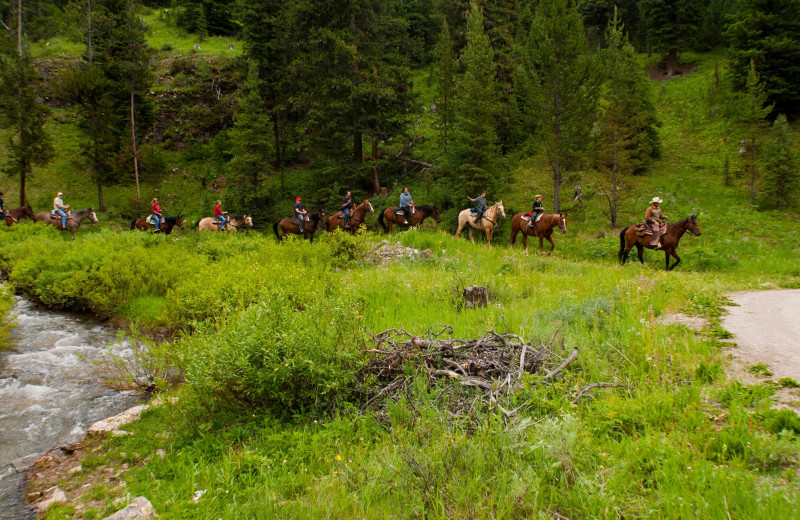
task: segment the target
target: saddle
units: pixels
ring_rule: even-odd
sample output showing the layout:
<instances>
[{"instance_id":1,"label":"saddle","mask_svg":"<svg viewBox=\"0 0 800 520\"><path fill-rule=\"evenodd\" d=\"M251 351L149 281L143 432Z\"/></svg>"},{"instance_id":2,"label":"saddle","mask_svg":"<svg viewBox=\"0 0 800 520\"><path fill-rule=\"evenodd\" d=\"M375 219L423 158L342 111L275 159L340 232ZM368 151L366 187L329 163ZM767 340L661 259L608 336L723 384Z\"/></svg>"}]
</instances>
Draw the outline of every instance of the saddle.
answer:
<instances>
[{"instance_id":1,"label":"saddle","mask_svg":"<svg viewBox=\"0 0 800 520\"><path fill-rule=\"evenodd\" d=\"M637 236L641 237L644 236L654 236L655 234L651 228L647 223L639 223L634 226ZM661 236L665 235L667 227L665 223L659 223L654 226L659 231Z\"/></svg>"},{"instance_id":2,"label":"saddle","mask_svg":"<svg viewBox=\"0 0 800 520\"><path fill-rule=\"evenodd\" d=\"M299 217L296 215L291 218L291 220L292 224L296 224L296 225L301 223L300 217ZM302 222L305 222L305 219L303 219Z\"/></svg>"},{"instance_id":3,"label":"saddle","mask_svg":"<svg viewBox=\"0 0 800 520\"><path fill-rule=\"evenodd\" d=\"M344 219L345 215L343 210L341 210L336 214L336 218L339 219Z\"/></svg>"},{"instance_id":4,"label":"saddle","mask_svg":"<svg viewBox=\"0 0 800 520\"><path fill-rule=\"evenodd\" d=\"M394 213L396 215L404 215L404 214L403 210L399 207L397 207ZM412 215L416 213L416 210L414 206L412 205L413 206L409 206L409 215Z\"/></svg>"},{"instance_id":5,"label":"saddle","mask_svg":"<svg viewBox=\"0 0 800 520\"><path fill-rule=\"evenodd\" d=\"M154 225L154 222L152 218L152 215L148 215L150 216L147 216L146 221L145 219L146 224Z\"/></svg>"},{"instance_id":6,"label":"saddle","mask_svg":"<svg viewBox=\"0 0 800 520\"><path fill-rule=\"evenodd\" d=\"M544 215L543 211L542 213L539 213L533 223L537 223ZM530 217L528 216L521 216L522 220L530 222Z\"/></svg>"}]
</instances>

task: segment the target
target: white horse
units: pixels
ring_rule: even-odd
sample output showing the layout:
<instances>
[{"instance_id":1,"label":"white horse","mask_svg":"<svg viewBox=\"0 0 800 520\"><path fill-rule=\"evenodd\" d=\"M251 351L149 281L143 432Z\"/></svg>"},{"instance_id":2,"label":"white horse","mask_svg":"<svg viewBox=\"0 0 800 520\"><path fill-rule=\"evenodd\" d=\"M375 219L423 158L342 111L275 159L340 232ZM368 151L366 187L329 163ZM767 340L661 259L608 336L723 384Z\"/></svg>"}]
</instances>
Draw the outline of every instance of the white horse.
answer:
<instances>
[{"instance_id":1,"label":"white horse","mask_svg":"<svg viewBox=\"0 0 800 520\"><path fill-rule=\"evenodd\" d=\"M473 235L473 228L485 231L488 244L490 247L494 230L499 224L499 218L506 218L502 201L498 201L490 207L486 209L478 223L475 223L474 217L470 209L465 209L459 213L458 224L458 228L455 237L459 237L465 225L469 222L469 239L474 242Z\"/></svg>"}]
</instances>

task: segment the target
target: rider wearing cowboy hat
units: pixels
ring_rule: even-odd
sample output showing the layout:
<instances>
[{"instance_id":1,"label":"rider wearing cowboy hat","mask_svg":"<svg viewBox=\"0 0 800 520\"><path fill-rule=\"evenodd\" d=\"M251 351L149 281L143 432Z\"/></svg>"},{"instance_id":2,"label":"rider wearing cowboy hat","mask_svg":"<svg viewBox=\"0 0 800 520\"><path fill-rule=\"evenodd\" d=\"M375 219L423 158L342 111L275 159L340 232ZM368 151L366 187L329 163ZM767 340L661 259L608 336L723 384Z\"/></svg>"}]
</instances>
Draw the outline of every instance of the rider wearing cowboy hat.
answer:
<instances>
[{"instance_id":1,"label":"rider wearing cowboy hat","mask_svg":"<svg viewBox=\"0 0 800 520\"><path fill-rule=\"evenodd\" d=\"M63 192L58 192L56 197L53 202L53 214L61 217L62 224L62 228L66 229L66 225L67 215L66 211L70 206L63 203Z\"/></svg>"},{"instance_id":2,"label":"rider wearing cowboy hat","mask_svg":"<svg viewBox=\"0 0 800 520\"><path fill-rule=\"evenodd\" d=\"M659 222L661 220L668 220L668 217L661 212L660 204L664 201L658 197L654 197L651 201L651 204L646 211L645 222L653 231L658 237L657 249L662 248L661 240L661 236Z\"/></svg>"}]
</instances>

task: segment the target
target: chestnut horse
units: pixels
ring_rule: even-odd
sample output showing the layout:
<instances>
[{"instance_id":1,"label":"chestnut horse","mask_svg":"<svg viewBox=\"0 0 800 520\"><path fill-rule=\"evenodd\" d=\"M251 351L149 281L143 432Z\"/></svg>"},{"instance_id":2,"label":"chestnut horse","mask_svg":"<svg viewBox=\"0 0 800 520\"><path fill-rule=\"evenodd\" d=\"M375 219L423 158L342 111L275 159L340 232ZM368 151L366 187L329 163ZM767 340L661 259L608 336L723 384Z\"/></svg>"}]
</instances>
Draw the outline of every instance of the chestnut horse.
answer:
<instances>
[{"instance_id":1,"label":"chestnut horse","mask_svg":"<svg viewBox=\"0 0 800 520\"><path fill-rule=\"evenodd\" d=\"M458 228L455 237L459 237L465 225L469 223L469 239L474 242L473 235L473 228L486 231L487 241L490 248L494 229L499 225L499 217L506 218L502 201L499 201L485 210L480 221L476 223L470 209L465 209L459 213L458 222Z\"/></svg>"},{"instance_id":2,"label":"chestnut horse","mask_svg":"<svg viewBox=\"0 0 800 520\"><path fill-rule=\"evenodd\" d=\"M34 213L30 205L20 207L10 210L5 210L5 221L8 227L14 223L18 223L21 218L28 218L34 221Z\"/></svg>"},{"instance_id":3,"label":"chestnut horse","mask_svg":"<svg viewBox=\"0 0 800 520\"><path fill-rule=\"evenodd\" d=\"M245 214L243 215L229 216L225 224L225 231L232 233L239 231L240 227L246 230L253 227L253 223L250 215ZM196 223L196 227L200 230L220 231L219 230L220 221L214 217L206 217L201 219Z\"/></svg>"},{"instance_id":4,"label":"chestnut horse","mask_svg":"<svg viewBox=\"0 0 800 520\"><path fill-rule=\"evenodd\" d=\"M431 217L439 224L441 220L440 212L437 206L432 206L423 205L419 206L415 206L416 211L408 216L408 224L403 223L405 217L401 214L396 214L397 206L388 207L381 212L378 219L385 232L387 233L391 232L393 225L404 226L412 226L418 229L426 218Z\"/></svg>"},{"instance_id":5,"label":"chestnut horse","mask_svg":"<svg viewBox=\"0 0 800 520\"><path fill-rule=\"evenodd\" d=\"M700 236L701 234L697 220L694 214L674 224L668 224L666 234L661 236L662 249L665 253L666 259L666 270L669 271L675 268L679 264L681 260L676 252L680 239L688 229L696 236ZM649 249L656 249L652 236L638 236L634 226L630 226L620 231L620 249L618 255L620 261L623 266L627 259L630 251L634 245L637 247L638 257L639 261L643 264L643 250L645 247ZM670 256L673 256L677 261L670 267Z\"/></svg>"},{"instance_id":6,"label":"chestnut horse","mask_svg":"<svg viewBox=\"0 0 800 520\"><path fill-rule=\"evenodd\" d=\"M355 233L361 225L365 221L367 212L374 213L374 209L369 200L367 198L352 211L350 219L350 232ZM340 212L338 212L327 219L327 230L330 234L338 228L346 229L344 227L344 215L340 216Z\"/></svg>"},{"instance_id":7,"label":"chestnut horse","mask_svg":"<svg viewBox=\"0 0 800 520\"><path fill-rule=\"evenodd\" d=\"M512 248L515 244L516 237L519 232L523 233L522 239L525 252L527 249L527 236L539 237L540 249L543 253L543 242L545 238L550 242L551 247L547 254L550 255L554 248L554 243L552 239L553 230L557 227L562 233L566 234L567 230L567 219L565 214L544 214L538 222L529 227L528 221L522 220L522 216L527 213L517 213L512 220L512 227L510 244Z\"/></svg>"},{"instance_id":8,"label":"chestnut horse","mask_svg":"<svg viewBox=\"0 0 800 520\"><path fill-rule=\"evenodd\" d=\"M324 209L320 208L318 212L309 214L309 219L305 224L303 233L300 231L299 224L294 222L292 217L286 217L274 223L273 228L276 236L279 240L289 234L302 234L306 238L310 238L310 243L313 243L314 235L317 230L319 224L325 217ZM279 234L278 230L279 226L283 233L283 237Z\"/></svg>"},{"instance_id":9,"label":"chestnut horse","mask_svg":"<svg viewBox=\"0 0 800 520\"><path fill-rule=\"evenodd\" d=\"M34 217L37 222L44 222L47 224L52 225L61 230L69 230L74 241L76 232L82 221L88 218L93 224L99 222L92 207L84 210L69 211L67 216L66 227L62 227L61 223L62 221L61 216L52 216L50 211L43 211L36 213Z\"/></svg>"},{"instance_id":10,"label":"chestnut horse","mask_svg":"<svg viewBox=\"0 0 800 520\"><path fill-rule=\"evenodd\" d=\"M164 234L169 235L175 226L178 226L182 231L184 228L184 220L182 216L176 217L166 217L162 218L158 229ZM149 230L154 230L154 224L146 222L148 217L141 217L131 221L130 230L137 229L146 231Z\"/></svg>"}]
</instances>

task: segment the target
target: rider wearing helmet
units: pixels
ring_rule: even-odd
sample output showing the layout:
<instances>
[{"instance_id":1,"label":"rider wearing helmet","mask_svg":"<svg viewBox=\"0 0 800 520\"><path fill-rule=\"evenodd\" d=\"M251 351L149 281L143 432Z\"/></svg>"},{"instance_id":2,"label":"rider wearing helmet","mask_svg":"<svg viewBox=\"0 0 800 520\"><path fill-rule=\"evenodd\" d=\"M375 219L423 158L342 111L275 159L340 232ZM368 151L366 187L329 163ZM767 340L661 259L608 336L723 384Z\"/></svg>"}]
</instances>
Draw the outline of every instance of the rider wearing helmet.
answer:
<instances>
[{"instance_id":1,"label":"rider wearing helmet","mask_svg":"<svg viewBox=\"0 0 800 520\"><path fill-rule=\"evenodd\" d=\"M306 217L307 211L303 207L301 201L301 196L296 196L296 202L294 206L295 217L297 218L299 226L300 232L304 234L304 222Z\"/></svg>"},{"instance_id":2,"label":"rider wearing helmet","mask_svg":"<svg viewBox=\"0 0 800 520\"><path fill-rule=\"evenodd\" d=\"M473 210L476 214L475 221L476 224L479 223L486 208L486 193L482 192L477 198L472 198L468 196L467 198L471 201L475 203Z\"/></svg>"},{"instance_id":3,"label":"rider wearing helmet","mask_svg":"<svg viewBox=\"0 0 800 520\"><path fill-rule=\"evenodd\" d=\"M536 194L535 199L532 210L528 215L529 218L528 225L529 230L531 226L533 226L534 234L537 234L536 229L536 220L540 214L544 212L542 201L543 196L540 194Z\"/></svg>"}]
</instances>

